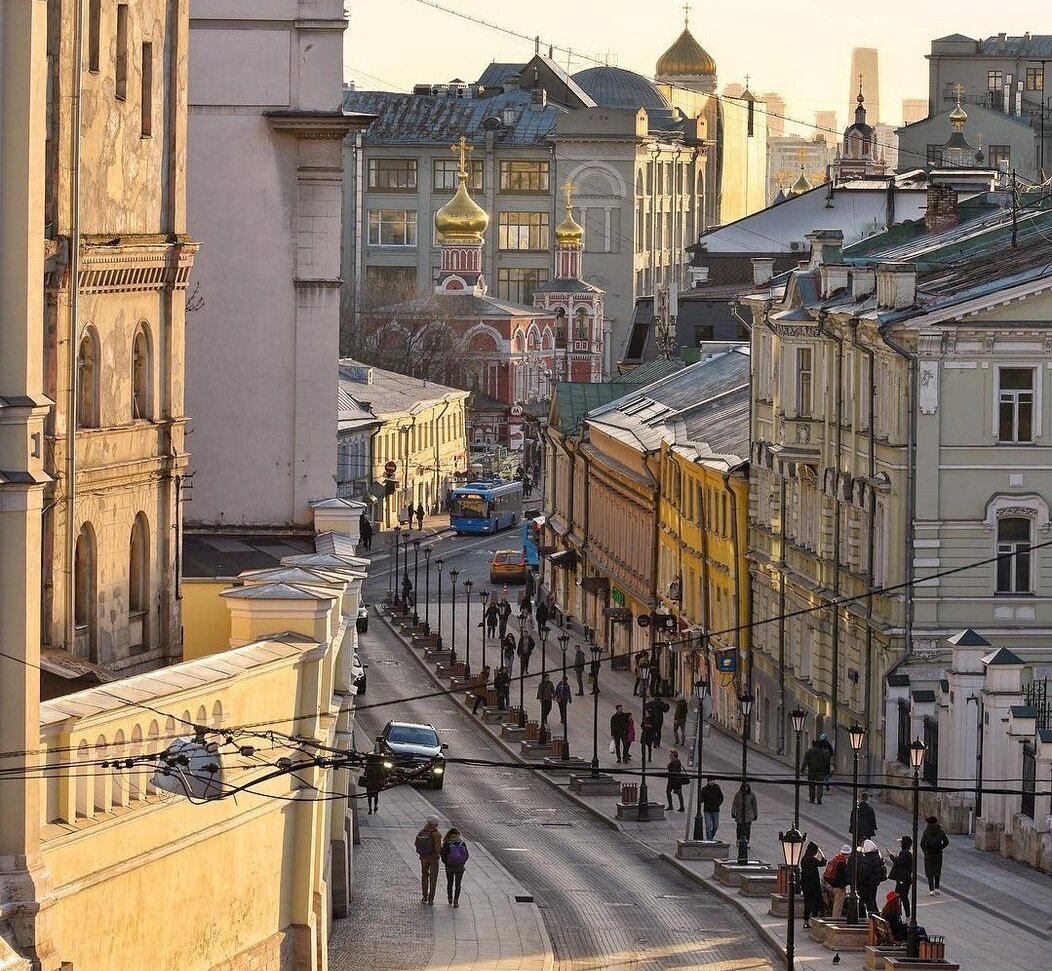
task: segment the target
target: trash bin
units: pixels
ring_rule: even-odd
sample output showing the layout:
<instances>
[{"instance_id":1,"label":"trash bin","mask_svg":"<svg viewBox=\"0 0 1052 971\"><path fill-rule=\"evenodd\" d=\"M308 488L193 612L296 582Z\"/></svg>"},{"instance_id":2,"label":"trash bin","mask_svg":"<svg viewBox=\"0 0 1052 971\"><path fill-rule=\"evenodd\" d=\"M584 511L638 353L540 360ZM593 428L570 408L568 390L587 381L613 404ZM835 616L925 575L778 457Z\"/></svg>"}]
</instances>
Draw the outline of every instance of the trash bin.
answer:
<instances>
[{"instance_id":1,"label":"trash bin","mask_svg":"<svg viewBox=\"0 0 1052 971\"><path fill-rule=\"evenodd\" d=\"M940 961L945 960L945 938L938 936L929 936L928 940L923 940L919 942L919 959L923 961Z\"/></svg>"},{"instance_id":2,"label":"trash bin","mask_svg":"<svg viewBox=\"0 0 1052 971\"><path fill-rule=\"evenodd\" d=\"M788 895L789 891L790 875L790 867L785 864L781 864L778 869L776 881L776 893L783 895Z\"/></svg>"},{"instance_id":3,"label":"trash bin","mask_svg":"<svg viewBox=\"0 0 1052 971\"><path fill-rule=\"evenodd\" d=\"M621 795L620 800L622 804L636 804L639 800L639 786L635 783L622 783L621 788Z\"/></svg>"},{"instance_id":4,"label":"trash bin","mask_svg":"<svg viewBox=\"0 0 1052 971\"><path fill-rule=\"evenodd\" d=\"M537 742L539 735L539 723L535 721L528 721L525 726L524 735L523 737L525 741L532 742Z\"/></svg>"}]
</instances>

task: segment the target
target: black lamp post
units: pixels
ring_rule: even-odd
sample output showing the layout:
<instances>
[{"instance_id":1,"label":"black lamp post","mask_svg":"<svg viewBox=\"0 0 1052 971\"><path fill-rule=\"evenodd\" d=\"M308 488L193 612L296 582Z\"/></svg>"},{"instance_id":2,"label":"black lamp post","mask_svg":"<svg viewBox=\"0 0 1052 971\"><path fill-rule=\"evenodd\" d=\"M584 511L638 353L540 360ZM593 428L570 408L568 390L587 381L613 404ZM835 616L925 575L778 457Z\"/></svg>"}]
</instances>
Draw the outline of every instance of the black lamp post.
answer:
<instances>
[{"instance_id":1,"label":"black lamp post","mask_svg":"<svg viewBox=\"0 0 1052 971\"><path fill-rule=\"evenodd\" d=\"M402 564L403 568L402 585L403 592L409 589L408 557L410 530L406 528L403 532L403 551ZM404 597L403 609L407 612L409 606L408 601L408 597ZM410 591L413 595L415 601L415 588Z\"/></svg>"},{"instance_id":2,"label":"black lamp post","mask_svg":"<svg viewBox=\"0 0 1052 971\"><path fill-rule=\"evenodd\" d=\"M399 588L400 576L400 549L401 527L396 524L393 529L394 541L393 581L394 593L394 603L396 607L401 605L400 586Z\"/></svg>"},{"instance_id":3,"label":"black lamp post","mask_svg":"<svg viewBox=\"0 0 1052 971\"><path fill-rule=\"evenodd\" d=\"M425 567L425 624L428 628L430 634L429 610L430 590L430 564L432 553L431 546L424 547Z\"/></svg>"},{"instance_id":4,"label":"black lamp post","mask_svg":"<svg viewBox=\"0 0 1052 971\"><path fill-rule=\"evenodd\" d=\"M916 739L909 745L909 756L913 774L912 829L912 861L910 921L907 929L906 950L906 958L919 958L919 942L917 921L918 842L919 812L919 782L926 755L926 746L921 740Z\"/></svg>"},{"instance_id":5,"label":"black lamp post","mask_svg":"<svg viewBox=\"0 0 1052 971\"><path fill-rule=\"evenodd\" d=\"M806 718L806 712L797 707L789 713L792 729L795 735L794 789L794 828L798 830L799 826L800 800L800 780L801 738Z\"/></svg>"},{"instance_id":6,"label":"black lamp post","mask_svg":"<svg viewBox=\"0 0 1052 971\"><path fill-rule=\"evenodd\" d=\"M490 594L490 590L482 590L479 594L482 610L482 660L483 668L487 668L487 638L486 615Z\"/></svg>"},{"instance_id":7,"label":"black lamp post","mask_svg":"<svg viewBox=\"0 0 1052 971\"><path fill-rule=\"evenodd\" d=\"M850 876L851 888L845 907L846 922L850 925L859 924L859 900L857 892L858 862L858 774L859 754L865 740L866 732L865 728L856 722L849 729L849 737L853 755L853 765L852 788L853 807L851 819L852 825L852 872Z\"/></svg>"},{"instance_id":8,"label":"black lamp post","mask_svg":"<svg viewBox=\"0 0 1052 971\"><path fill-rule=\"evenodd\" d=\"M641 821L649 821L647 774L647 753L646 739L643 734L648 690L651 674L651 662L641 663L638 669L638 674L640 681L640 690L642 698L641 717L639 734L641 761L641 775L637 819Z\"/></svg>"},{"instance_id":9,"label":"black lamp post","mask_svg":"<svg viewBox=\"0 0 1052 971\"><path fill-rule=\"evenodd\" d=\"M470 649L471 621L470 608L471 602L470 598L474 580L466 579L463 583L466 595L465 649L465 678L470 678L471 674Z\"/></svg>"},{"instance_id":10,"label":"black lamp post","mask_svg":"<svg viewBox=\"0 0 1052 971\"><path fill-rule=\"evenodd\" d=\"M437 625L438 623L436 645L437 649L441 650L443 642L442 627L442 577L443 573L444 559L440 557L436 559L437 583Z\"/></svg>"},{"instance_id":11,"label":"black lamp post","mask_svg":"<svg viewBox=\"0 0 1052 971\"><path fill-rule=\"evenodd\" d=\"M695 800L696 798L696 809L692 837L696 842L706 839L704 824L703 809L701 795L703 772L703 732L705 717L704 708L709 685L702 678L694 681L693 692L697 706L696 768L697 778Z\"/></svg>"},{"instance_id":12,"label":"black lamp post","mask_svg":"<svg viewBox=\"0 0 1052 971\"><path fill-rule=\"evenodd\" d=\"M795 955L795 898L796 876L802 853L807 837L799 832L798 828L794 825L788 832L779 834L785 864L789 869L788 906L788 915L786 957L786 971L793 971Z\"/></svg>"},{"instance_id":13,"label":"black lamp post","mask_svg":"<svg viewBox=\"0 0 1052 971\"><path fill-rule=\"evenodd\" d=\"M392 531L388 543L389 550L395 554L389 562L388 583L388 600L392 605L397 594L395 587L395 578L397 575L397 569L395 559L397 552L397 532Z\"/></svg>"},{"instance_id":14,"label":"black lamp post","mask_svg":"<svg viewBox=\"0 0 1052 971\"><path fill-rule=\"evenodd\" d=\"M564 632L559 635L558 640L560 645L562 656L562 685L567 685L567 647L570 637ZM562 758L565 762L569 757L568 736L568 703L563 709L563 745Z\"/></svg>"},{"instance_id":15,"label":"black lamp post","mask_svg":"<svg viewBox=\"0 0 1052 971\"><path fill-rule=\"evenodd\" d=\"M520 653L520 659L518 675L520 690L518 722L518 727L521 729L525 727L526 720L524 702L524 678L522 655ZM520 649L524 649L525 645L525 636L526 620L523 615L519 620L520 632Z\"/></svg>"},{"instance_id":16,"label":"black lamp post","mask_svg":"<svg viewBox=\"0 0 1052 971\"><path fill-rule=\"evenodd\" d=\"M414 549L413 599L413 621L414 625L419 624L418 609L418 583L419 551L421 542L419 538L414 538L412 542Z\"/></svg>"},{"instance_id":17,"label":"black lamp post","mask_svg":"<svg viewBox=\"0 0 1052 971\"><path fill-rule=\"evenodd\" d=\"M451 583L451 633L450 664L451 668L456 662L456 587L457 579L459 572L456 568L452 568L449 572Z\"/></svg>"},{"instance_id":18,"label":"black lamp post","mask_svg":"<svg viewBox=\"0 0 1052 971\"><path fill-rule=\"evenodd\" d=\"M601 663L602 647L594 643L590 647L593 705L593 753L591 767L591 776L594 778L599 776L598 735L599 686L599 678Z\"/></svg>"},{"instance_id":19,"label":"black lamp post","mask_svg":"<svg viewBox=\"0 0 1052 971\"><path fill-rule=\"evenodd\" d=\"M746 794L749 727L751 712L754 700L752 694L744 694L739 697L739 704L742 717L742 766L740 792L741 807L740 812L741 817L738 821L737 856L737 862L742 865L748 862L749 841L748 834L752 822L745 818L748 812Z\"/></svg>"},{"instance_id":20,"label":"black lamp post","mask_svg":"<svg viewBox=\"0 0 1052 971\"><path fill-rule=\"evenodd\" d=\"M538 631L541 640L542 656L541 660L542 668L542 683L544 682L546 673L546 644L550 629L547 625L543 625ZM545 745L550 744L550 732L547 726L547 721L543 714L543 705L542 708L542 719L539 731L539 744Z\"/></svg>"}]
</instances>

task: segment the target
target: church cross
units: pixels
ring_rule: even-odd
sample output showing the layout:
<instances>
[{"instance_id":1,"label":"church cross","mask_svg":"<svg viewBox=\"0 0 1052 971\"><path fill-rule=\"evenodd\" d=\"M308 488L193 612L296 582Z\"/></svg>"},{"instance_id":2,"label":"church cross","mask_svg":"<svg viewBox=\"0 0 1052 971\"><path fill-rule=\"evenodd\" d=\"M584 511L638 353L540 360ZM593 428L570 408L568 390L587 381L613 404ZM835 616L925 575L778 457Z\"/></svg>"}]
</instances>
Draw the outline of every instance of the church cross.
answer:
<instances>
[{"instance_id":1,"label":"church cross","mask_svg":"<svg viewBox=\"0 0 1052 971\"><path fill-rule=\"evenodd\" d=\"M685 16L684 20L685 28L689 28L689 17L691 6L689 2L683 4L683 8Z\"/></svg>"},{"instance_id":2,"label":"church cross","mask_svg":"<svg viewBox=\"0 0 1052 971\"><path fill-rule=\"evenodd\" d=\"M462 135L454 145L450 146L450 150L459 156L459 175L463 177L467 177L467 169L466 162L468 153L472 152L474 149L467 141L466 136Z\"/></svg>"},{"instance_id":3,"label":"church cross","mask_svg":"<svg viewBox=\"0 0 1052 971\"><path fill-rule=\"evenodd\" d=\"M568 212L572 209L572 197L574 189L573 181L567 180L563 187L565 192L566 202L566 208Z\"/></svg>"},{"instance_id":4,"label":"church cross","mask_svg":"<svg viewBox=\"0 0 1052 971\"><path fill-rule=\"evenodd\" d=\"M745 89L749 91L750 76L749 74L745 74Z\"/></svg>"},{"instance_id":5,"label":"church cross","mask_svg":"<svg viewBox=\"0 0 1052 971\"><path fill-rule=\"evenodd\" d=\"M957 82L954 87L956 98L958 105L962 104L961 103L963 92L963 85L959 82Z\"/></svg>"}]
</instances>

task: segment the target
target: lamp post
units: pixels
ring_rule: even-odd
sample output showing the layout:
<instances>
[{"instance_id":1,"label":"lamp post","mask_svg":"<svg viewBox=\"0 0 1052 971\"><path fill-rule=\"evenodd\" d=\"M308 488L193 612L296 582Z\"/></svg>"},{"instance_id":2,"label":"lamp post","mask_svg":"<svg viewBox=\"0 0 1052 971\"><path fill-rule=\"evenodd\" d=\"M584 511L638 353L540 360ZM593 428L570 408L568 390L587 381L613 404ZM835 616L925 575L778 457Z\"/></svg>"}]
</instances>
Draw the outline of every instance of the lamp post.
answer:
<instances>
[{"instance_id":1,"label":"lamp post","mask_svg":"<svg viewBox=\"0 0 1052 971\"><path fill-rule=\"evenodd\" d=\"M561 684L567 684L567 647L570 637L564 632L559 635L558 640L560 645L562 656L562 665ZM568 704L564 706L563 725L563 742L562 759L567 761L569 756L568 737Z\"/></svg>"},{"instance_id":2,"label":"lamp post","mask_svg":"<svg viewBox=\"0 0 1052 971\"><path fill-rule=\"evenodd\" d=\"M456 568L452 568L449 572L451 584L451 636L450 659L450 666L453 667L456 662L456 589L457 579L459 572Z\"/></svg>"},{"instance_id":3,"label":"lamp post","mask_svg":"<svg viewBox=\"0 0 1052 971\"><path fill-rule=\"evenodd\" d=\"M437 618L438 630L436 644L437 649L441 650L443 641L442 638L442 577L443 573L444 559L440 557L436 559L437 583Z\"/></svg>"},{"instance_id":4,"label":"lamp post","mask_svg":"<svg viewBox=\"0 0 1052 971\"><path fill-rule=\"evenodd\" d=\"M601 665L602 646L594 643L590 647L591 657L592 692L593 698L593 753L591 767L591 776L595 779L599 774L598 737L598 715L600 690L599 689L599 676Z\"/></svg>"},{"instance_id":5,"label":"lamp post","mask_svg":"<svg viewBox=\"0 0 1052 971\"><path fill-rule=\"evenodd\" d=\"M393 603L397 606L401 604L399 582L400 577L399 560L401 529L400 525L396 524L393 529L394 545L393 577L394 599Z\"/></svg>"},{"instance_id":6,"label":"lamp post","mask_svg":"<svg viewBox=\"0 0 1052 971\"><path fill-rule=\"evenodd\" d=\"M801 834L795 825L788 832L779 834L785 864L789 869L787 944L786 945L786 971L793 971L795 955L795 896L796 876L807 834Z\"/></svg>"},{"instance_id":7,"label":"lamp post","mask_svg":"<svg viewBox=\"0 0 1052 971\"><path fill-rule=\"evenodd\" d=\"M482 590L479 594L482 610L482 660L483 668L487 668L487 637L486 614L490 594L490 590Z\"/></svg>"},{"instance_id":8,"label":"lamp post","mask_svg":"<svg viewBox=\"0 0 1052 971\"><path fill-rule=\"evenodd\" d=\"M524 728L526 721L524 702L524 679L522 656L520 652L520 659L518 677L520 688L518 724L519 729ZM526 620L524 616L520 616L519 624L520 628L520 649L524 648L525 644L525 636Z\"/></svg>"},{"instance_id":9,"label":"lamp post","mask_svg":"<svg viewBox=\"0 0 1052 971\"><path fill-rule=\"evenodd\" d=\"M408 528L403 531L403 570L402 587L403 591L407 591L409 587L408 558L410 530ZM403 597L403 609L408 612L408 597ZM411 592L415 598L415 587Z\"/></svg>"},{"instance_id":10,"label":"lamp post","mask_svg":"<svg viewBox=\"0 0 1052 971\"><path fill-rule=\"evenodd\" d=\"M470 678L471 674L470 647L471 623L470 608L471 602L470 598L474 580L469 579L463 580L463 584L466 595L466 612L465 633L465 678Z\"/></svg>"},{"instance_id":11,"label":"lamp post","mask_svg":"<svg viewBox=\"0 0 1052 971\"><path fill-rule=\"evenodd\" d=\"M641 663L638 669L638 674L640 681L640 688L642 699L640 729L641 776L637 817L638 821L649 821L647 774L646 741L643 734L643 727L645 715L648 690L651 674L651 663Z\"/></svg>"},{"instance_id":12,"label":"lamp post","mask_svg":"<svg viewBox=\"0 0 1052 971\"><path fill-rule=\"evenodd\" d=\"M397 574L394 555L389 561L388 582L388 598L389 604L392 604L396 596L395 583L394 579ZM388 545L389 551L393 552L396 557L397 549L397 533L392 531L389 535ZM392 547L392 539L393 541L393 550Z\"/></svg>"},{"instance_id":13,"label":"lamp post","mask_svg":"<svg viewBox=\"0 0 1052 971\"><path fill-rule=\"evenodd\" d=\"M748 834L751 823L744 818L748 811L745 789L747 782L747 769L749 726L751 712L754 700L752 694L742 694L739 698L739 704L742 717L742 767L740 791L741 806L740 813L741 817L738 821L737 856L737 862L742 865L748 862L749 841Z\"/></svg>"},{"instance_id":14,"label":"lamp post","mask_svg":"<svg viewBox=\"0 0 1052 971\"><path fill-rule=\"evenodd\" d=\"M703 764L703 729L705 717L704 708L706 698L708 691L708 684L702 678L694 681L693 692L697 704L698 714L697 718L696 757L696 766L697 778L695 798L696 804L696 809L693 827L693 840L700 841L705 839L703 808L701 798Z\"/></svg>"},{"instance_id":15,"label":"lamp post","mask_svg":"<svg viewBox=\"0 0 1052 971\"><path fill-rule=\"evenodd\" d=\"M546 644L550 629L546 624L538 630L541 639L542 655L541 661L542 667L542 683L544 682L546 673ZM547 727L547 720L543 716L539 731L539 743L543 745L550 744L550 732Z\"/></svg>"},{"instance_id":16,"label":"lamp post","mask_svg":"<svg viewBox=\"0 0 1052 971\"><path fill-rule=\"evenodd\" d=\"M421 542L419 538L414 538L412 542L414 549L413 599L413 620L414 626L419 623L418 610L418 583L419 551Z\"/></svg>"},{"instance_id":17,"label":"lamp post","mask_svg":"<svg viewBox=\"0 0 1052 971\"><path fill-rule=\"evenodd\" d=\"M430 590L430 564L432 553L431 546L424 547L425 567L425 624L428 628L430 634L429 610Z\"/></svg>"},{"instance_id":18,"label":"lamp post","mask_svg":"<svg viewBox=\"0 0 1052 971\"><path fill-rule=\"evenodd\" d=\"M907 930L906 949L906 958L919 958L919 942L917 924L918 837L919 815L919 782L926 755L926 746L921 740L916 739L909 745L909 756L913 774L912 829L912 861L910 918Z\"/></svg>"},{"instance_id":19,"label":"lamp post","mask_svg":"<svg viewBox=\"0 0 1052 971\"><path fill-rule=\"evenodd\" d=\"M859 923L859 900L857 892L858 860L858 774L859 754L865 740L866 732L865 728L856 722L849 729L849 737L853 755L852 797L853 805L851 818L852 828L852 857L851 890L845 905L846 922L850 925Z\"/></svg>"},{"instance_id":20,"label":"lamp post","mask_svg":"<svg viewBox=\"0 0 1052 971\"><path fill-rule=\"evenodd\" d=\"M794 828L798 830L799 826L800 800L800 778L801 738L807 713L798 707L789 713L792 727L795 737L794 787Z\"/></svg>"}]
</instances>

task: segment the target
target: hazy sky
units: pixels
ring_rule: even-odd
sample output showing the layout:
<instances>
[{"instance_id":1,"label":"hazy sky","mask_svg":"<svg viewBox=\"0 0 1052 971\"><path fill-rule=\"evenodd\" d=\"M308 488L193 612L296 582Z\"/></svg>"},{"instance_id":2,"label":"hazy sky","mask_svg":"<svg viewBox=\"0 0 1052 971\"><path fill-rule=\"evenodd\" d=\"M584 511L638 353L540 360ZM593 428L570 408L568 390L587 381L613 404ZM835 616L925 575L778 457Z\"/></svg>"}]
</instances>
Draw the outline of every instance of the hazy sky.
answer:
<instances>
[{"instance_id":1,"label":"hazy sky","mask_svg":"<svg viewBox=\"0 0 1052 971\"><path fill-rule=\"evenodd\" d=\"M850 51L855 45L879 48L882 121L900 122L902 98L927 96L927 60L931 39L957 32L978 38L997 34L1048 33L1052 28L1047 6L1034 0L1022 0L1005 8L977 0L930 3L902 0L832 5L788 0L742 0L721 4L694 0L690 16L692 33L716 61L720 88L749 74L753 92L777 91L789 100L787 115L811 122L817 109L836 109L840 128L846 124ZM345 74L361 89L410 90L414 83L476 79L490 60L527 60L534 45L429 7L417 0L348 0L351 20L345 47ZM659 57L683 28L683 0L440 0L445 6L573 50L650 76ZM571 63L572 72L593 65L582 56ZM565 67L566 55L556 55Z\"/></svg>"}]
</instances>

